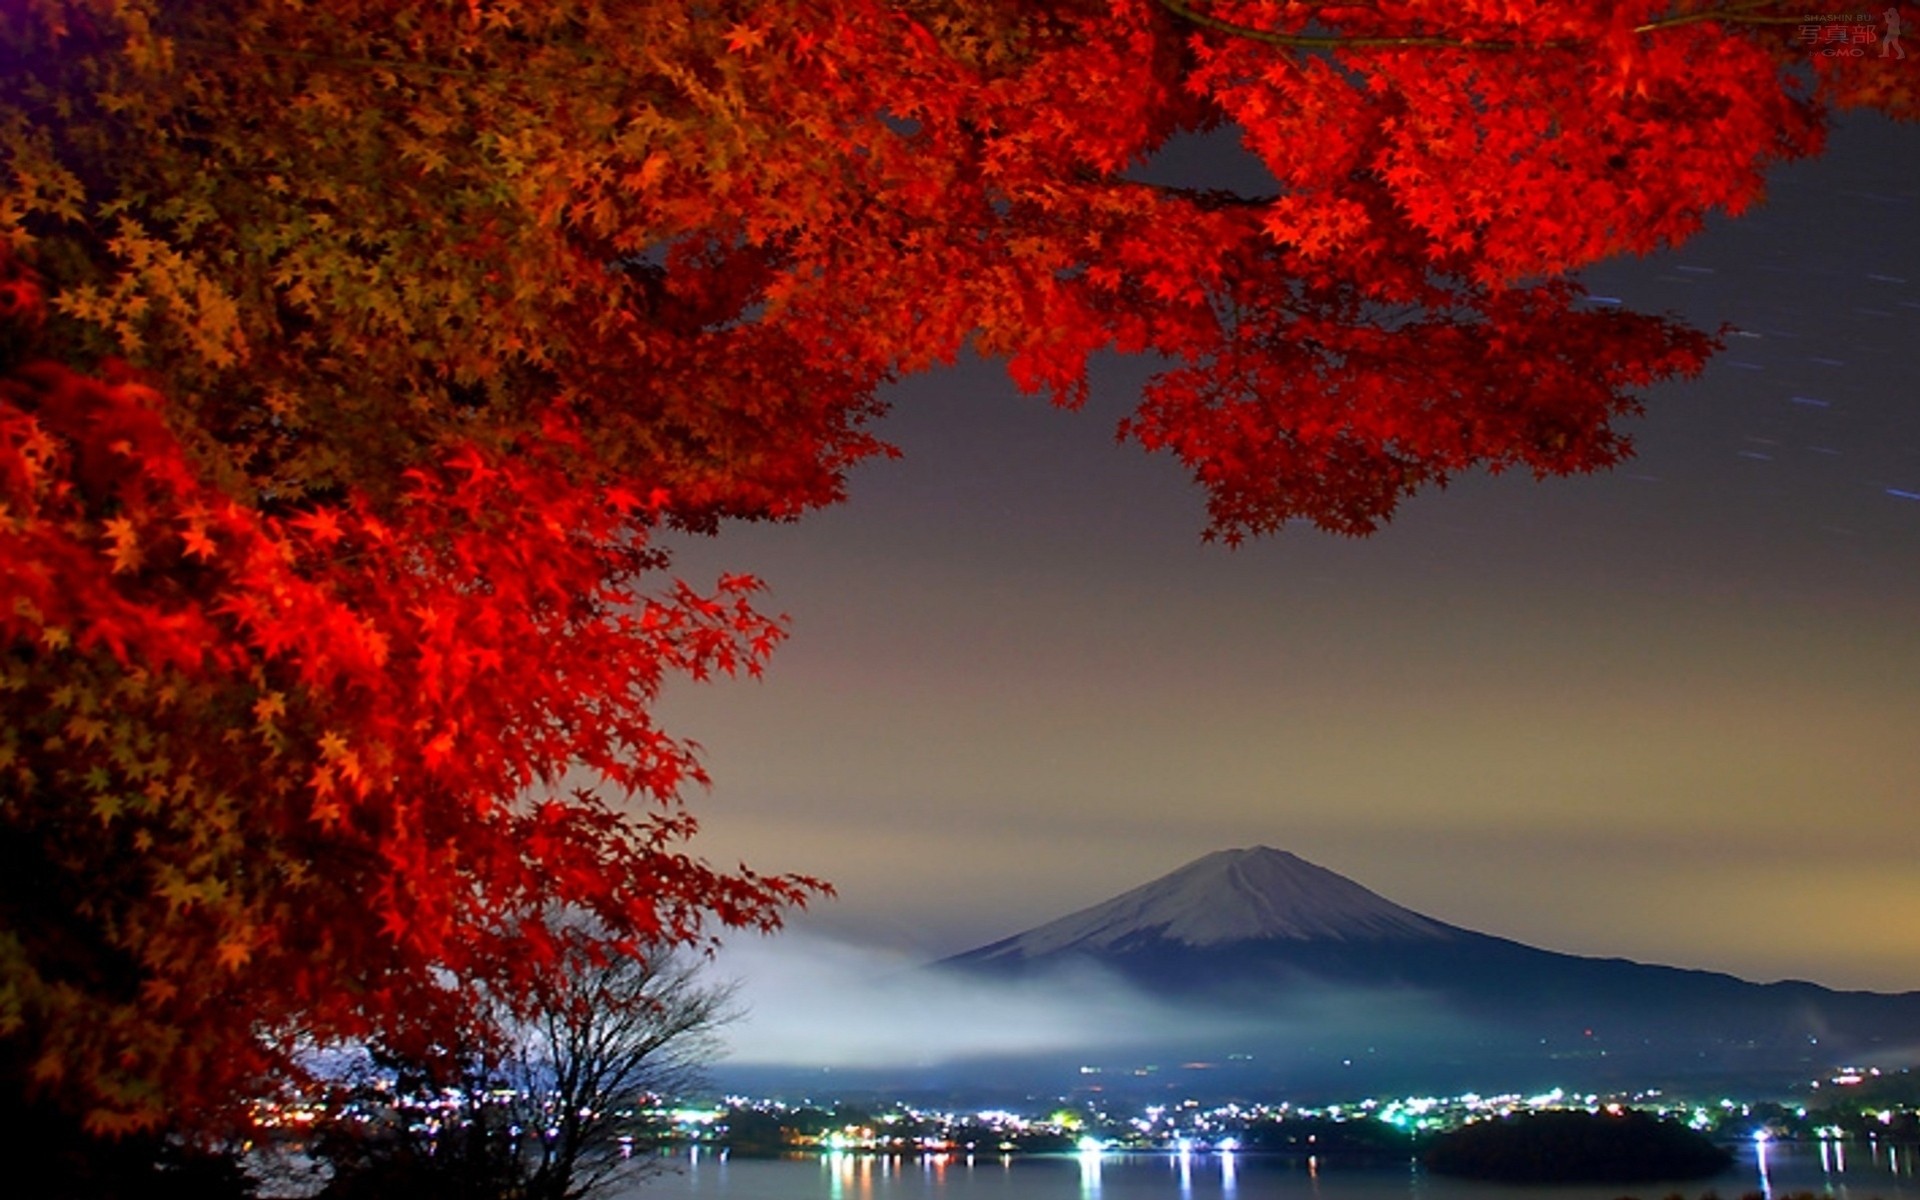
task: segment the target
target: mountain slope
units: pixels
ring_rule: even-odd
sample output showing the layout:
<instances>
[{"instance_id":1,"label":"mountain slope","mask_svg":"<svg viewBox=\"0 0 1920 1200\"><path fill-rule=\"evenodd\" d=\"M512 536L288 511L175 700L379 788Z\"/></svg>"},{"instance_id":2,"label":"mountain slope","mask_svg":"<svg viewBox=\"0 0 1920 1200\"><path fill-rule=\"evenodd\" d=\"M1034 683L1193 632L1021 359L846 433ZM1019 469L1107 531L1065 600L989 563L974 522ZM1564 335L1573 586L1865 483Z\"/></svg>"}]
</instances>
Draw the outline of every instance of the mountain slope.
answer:
<instances>
[{"instance_id":1,"label":"mountain slope","mask_svg":"<svg viewBox=\"0 0 1920 1200\"><path fill-rule=\"evenodd\" d=\"M1417 1044L1428 1029L1469 1030L1477 1052L1620 1056L1667 1065L1681 1060L1720 1064L1733 1057L1794 1067L1832 1063L1854 1054L1892 1055L1899 1047L1920 1046L1920 994L1842 993L1803 982L1757 984L1720 973L1558 953L1449 925L1394 904L1360 885L1281 850L1256 847L1217 852L1113 899L938 963L940 969L1042 980L1059 968L1094 968L1212 1020L1229 1017L1241 1028L1262 1019L1294 1041L1317 1036L1331 1013L1350 1042ZM1384 1014L1368 1025L1364 1013Z\"/></svg>"},{"instance_id":2,"label":"mountain slope","mask_svg":"<svg viewBox=\"0 0 1920 1200\"><path fill-rule=\"evenodd\" d=\"M1217 946L1264 939L1315 940L1361 940L1393 937L1450 938L1460 931L1395 904L1352 881L1291 854L1262 846L1211 853L1169 874L1105 902L961 956L957 961L982 962L1000 958L1035 959L1057 954L1111 951L1157 939L1189 946Z\"/></svg>"}]
</instances>

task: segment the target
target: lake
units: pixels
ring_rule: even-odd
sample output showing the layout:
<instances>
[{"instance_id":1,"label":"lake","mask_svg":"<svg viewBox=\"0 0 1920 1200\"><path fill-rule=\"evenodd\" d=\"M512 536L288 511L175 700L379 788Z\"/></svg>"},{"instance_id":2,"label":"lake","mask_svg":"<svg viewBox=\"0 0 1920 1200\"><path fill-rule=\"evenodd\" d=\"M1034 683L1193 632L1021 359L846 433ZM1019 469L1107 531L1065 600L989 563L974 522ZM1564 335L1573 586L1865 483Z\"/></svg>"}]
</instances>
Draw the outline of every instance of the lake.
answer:
<instances>
[{"instance_id":1,"label":"lake","mask_svg":"<svg viewBox=\"0 0 1920 1200\"><path fill-rule=\"evenodd\" d=\"M1915 1147L1881 1147L1873 1143L1774 1144L1742 1147L1734 1167L1715 1179L1678 1184L1551 1187L1484 1184L1425 1176L1415 1165L1347 1164L1252 1154L1097 1153L1052 1155L906 1158L843 1154L774 1159L731 1157L707 1151L683 1153L672 1158L669 1172L616 1193L620 1200L1193 1200L1529 1200L1615 1200L1623 1195L1658 1200L1676 1192L1695 1200L1711 1191L1728 1200L1754 1193L1776 1200L1807 1192L1848 1200L1920 1200Z\"/></svg>"}]
</instances>

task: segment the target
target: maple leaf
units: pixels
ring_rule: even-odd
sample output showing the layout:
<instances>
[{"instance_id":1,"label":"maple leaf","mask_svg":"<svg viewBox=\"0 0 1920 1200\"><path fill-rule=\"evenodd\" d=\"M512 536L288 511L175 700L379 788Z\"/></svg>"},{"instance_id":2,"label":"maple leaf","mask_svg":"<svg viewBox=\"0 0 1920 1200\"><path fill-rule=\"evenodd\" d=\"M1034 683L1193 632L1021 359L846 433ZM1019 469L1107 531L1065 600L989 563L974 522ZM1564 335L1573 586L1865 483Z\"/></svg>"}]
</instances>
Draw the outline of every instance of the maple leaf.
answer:
<instances>
[{"instance_id":1,"label":"maple leaf","mask_svg":"<svg viewBox=\"0 0 1920 1200\"><path fill-rule=\"evenodd\" d=\"M260 727L265 727L284 717L286 713L286 696L278 692L270 692L261 696L255 703L252 710L256 721Z\"/></svg>"},{"instance_id":2,"label":"maple leaf","mask_svg":"<svg viewBox=\"0 0 1920 1200\"><path fill-rule=\"evenodd\" d=\"M170 913L193 907L202 899L202 889L176 870L168 869L162 871L161 880L155 891Z\"/></svg>"},{"instance_id":3,"label":"maple leaf","mask_svg":"<svg viewBox=\"0 0 1920 1200\"><path fill-rule=\"evenodd\" d=\"M109 540L108 555L115 573L137 570L142 560L138 532L131 518L117 517L103 522L102 533Z\"/></svg>"},{"instance_id":4,"label":"maple leaf","mask_svg":"<svg viewBox=\"0 0 1920 1200\"><path fill-rule=\"evenodd\" d=\"M725 35L726 44L730 52L748 55L764 46L765 30L741 23L728 28Z\"/></svg>"},{"instance_id":5,"label":"maple leaf","mask_svg":"<svg viewBox=\"0 0 1920 1200\"><path fill-rule=\"evenodd\" d=\"M253 937L247 933L233 933L221 939L215 951L215 961L220 968L228 972L236 971L250 962L253 956Z\"/></svg>"},{"instance_id":6,"label":"maple leaf","mask_svg":"<svg viewBox=\"0 0 1920 1200\"><path fill-rule=\"evenodd\" d=\"M205 561L214 559L219 553L218 545L208 536L204 523L195 521L181 535L184 551L189 556Z\"/></svg>"},{"instance_id":7,"label":"maple leaf","mask_svg":"<svg viewBox=\"0 0 1920 1200\"><path fill-rule=\"evenodd\" d=\"M345 535L337 514L327 509L315 509L298 515L292 520L292 524L305 532L315 544L324 548L332 546Z\"/></svg>"},{"instance_id":8,"label":"maple leaf","mask_svg":"<svg viewBox=\"0 0 1920 1200\"><path fill-rule=\"evenodd\" d=\"M424 744L423 753L426 761L431 765L441 764L448 760L457 744L452 731L443 731Z\"/></svg>"},{"instance_id":9,"label":"maple leaf","mask_svg":"<svg viewBox=\"0 0 1920 1200\"><path fill-rule=\"evenodd\" d=\"M75 714L65 723L64 730L67 736L75 739L83 746L91 746L103 740L107 732L107 725L103 720L85 715Z\"/></svg>"}]
</instances>

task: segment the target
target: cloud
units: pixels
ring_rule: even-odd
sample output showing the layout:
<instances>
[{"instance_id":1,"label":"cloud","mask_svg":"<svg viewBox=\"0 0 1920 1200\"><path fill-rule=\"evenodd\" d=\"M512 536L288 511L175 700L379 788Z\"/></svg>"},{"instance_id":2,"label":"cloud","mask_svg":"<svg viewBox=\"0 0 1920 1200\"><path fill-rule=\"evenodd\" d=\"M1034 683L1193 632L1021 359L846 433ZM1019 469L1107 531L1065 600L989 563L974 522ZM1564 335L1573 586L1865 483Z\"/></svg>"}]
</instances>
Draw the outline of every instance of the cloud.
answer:
<instances>
[{"instance_id":1,"label":"cloud","mask_svg":"<svg viewBox=\"0 0 1920 1200\"><path fill-rule=\"evenodd\" d=\"M716 974L738 982L743 1018L722 1030L726 1068L783 1067L844 1070L953 1066L997 1060L1186 1065L1188 1059L1241 1060L1241 1069L1297 1070L1327 1064L1344 1068L1366 1057L1403 1064L1472 1043L1487 1031L1452 1013L1430 995L1406 988L1350 988L1295 976L1281 986L1222 1005L1155 998L1091 963L1013 980L928 969L920 959L811 932L790 931L773 938L730 943L715 963Z\"/></svg>"},{"instance_id":2,"label":"cloud","mask_svg":"<svg viewBox=\"0 0 1920 1200\"><path fill-rule=\"evenodd\" d=\"M1118 1048L1164 1040L1192 1029L1194 1017L1140 994L1114 977L1091 967L1027 980L991 980L929 970L904 956L799 931L777 937L729 944L714 965L718 975L738 981L745 1018L723 1030L730 1065L774 1065L848 1068L937 1064L975 1058Z\"/></svg>"}]
</instances>

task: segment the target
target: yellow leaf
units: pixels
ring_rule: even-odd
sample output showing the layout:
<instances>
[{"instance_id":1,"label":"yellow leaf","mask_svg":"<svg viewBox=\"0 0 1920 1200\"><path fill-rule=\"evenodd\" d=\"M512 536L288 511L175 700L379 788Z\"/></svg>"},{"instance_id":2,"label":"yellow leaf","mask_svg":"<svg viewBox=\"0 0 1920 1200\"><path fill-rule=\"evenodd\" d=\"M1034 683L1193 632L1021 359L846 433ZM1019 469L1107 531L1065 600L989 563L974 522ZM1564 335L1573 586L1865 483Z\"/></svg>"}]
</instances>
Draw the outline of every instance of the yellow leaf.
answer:
<instances>
[{"instance_id":1,"label":"yellow leaf","mask_svg":"<svg viewBox=\"0 0 1920 1200\"><path fill-rule=\"evenodd\" d=\"M157 891L166 902L170 913L192 907L202 898L199 890L176 870L167 869L163 871L163 879Z\"/></svg>"},{"instance_id":2,"label":"yellow leaf","mask_svg":"<svg viewBox=\"0 0 1920 1200\"><path fill-rule=\"evenodd\" d=\"M137 532L130 518L118 517L106 521L103 526L104 533L111 543L107 553L113 562L112 571L116 573L137 569L141 561L141 553L138 545Z\"/></svg>"},{"instance_id":3,"label":"yellow leaf","mask_svg":"<svg viewBox=\"0 0 1920 1200\"><path fill-rule=\"evenodd\" d=\"M285 696L279 692L269 692L256 701L253 707L253 712L259 727L266 728L285 714Z\"/></svg>"},{"instance_id":4,"label":"yellow leaf","mask_svg":"<svg viewBox=\"0 0 1920 1200\"><path fill-rule=\"evenodd\" d=\"M65 725L64 732L69 736L79 740L82 745L90 745L99 741L105 736L108 727L105 721L99 719L76 714Z\"/></svg>"}]
</instances>

